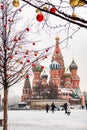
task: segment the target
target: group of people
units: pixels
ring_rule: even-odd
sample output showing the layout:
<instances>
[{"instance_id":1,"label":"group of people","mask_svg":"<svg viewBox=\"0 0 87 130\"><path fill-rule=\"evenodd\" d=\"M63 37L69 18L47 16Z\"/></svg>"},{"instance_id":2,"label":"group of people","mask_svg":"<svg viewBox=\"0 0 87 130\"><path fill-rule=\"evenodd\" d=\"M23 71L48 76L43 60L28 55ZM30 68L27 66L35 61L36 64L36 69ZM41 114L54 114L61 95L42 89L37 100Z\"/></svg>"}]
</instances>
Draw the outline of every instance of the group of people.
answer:
<instances>
[{"instance_id":1,"label":"group of people","mask_svg":"<svg viewBox=\"0 0 87 130\"><path fill-rule=\"evenodd\" d=\"M65 102L67 103L64 103L63 107L65 111L65 114L70 115L71 111L70 110L70 106L69 102ZM45 107L47 114L49 110L53 111L51 112L54 113L56 107L54 103L50 104L52 105L46 104L46 109Z\"/></svg>"},{"instance_id":2,"label":"group of people","mask_svg":"<svg viewBox=\"0 0 87 130\"><path fill-rule=\"evenodd\" d=\"M48 104L46 104L46 110L47 114L50 108L53 114L54 112L56 107L54 103L52 103L51 106Z\"/></svg>"}]
</instances>

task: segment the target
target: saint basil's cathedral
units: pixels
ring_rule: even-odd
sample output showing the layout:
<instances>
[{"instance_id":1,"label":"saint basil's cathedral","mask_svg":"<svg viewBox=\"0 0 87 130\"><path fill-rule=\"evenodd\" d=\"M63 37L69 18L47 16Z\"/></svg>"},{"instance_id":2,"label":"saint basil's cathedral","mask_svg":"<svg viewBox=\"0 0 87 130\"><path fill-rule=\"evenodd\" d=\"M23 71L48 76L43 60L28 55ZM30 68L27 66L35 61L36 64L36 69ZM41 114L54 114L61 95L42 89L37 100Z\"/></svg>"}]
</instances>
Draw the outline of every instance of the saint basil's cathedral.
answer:
<instances>
[{"instance_id":1,"label":"saint basil's cathedral","mask_svg":"<svg viewBox=\"0 0 87 130\"><path fill-rule=\"evenodd\" d=\"M70 63L69 68L65 69L63 57L60 49L59 42L59 38L58 35L55 39L56 42L55 47L54 54L53 52L51 63L49 66L50 71L49 73L50 77L48 82L48 76L46 72L45 68L43 69L40 64L32 68L32 69L34 76L32 84L32 86L31 86L29 78L26 78L25 81L21 98L22 101L25 101L31 99L64 99L70 101L79 101L81 105L84 105L84 97L81 93L80 87L79 85L80 81L80 77L77 75L78 67L74 60L72 60L71 65Z\"/></svg>"}]
</instances>

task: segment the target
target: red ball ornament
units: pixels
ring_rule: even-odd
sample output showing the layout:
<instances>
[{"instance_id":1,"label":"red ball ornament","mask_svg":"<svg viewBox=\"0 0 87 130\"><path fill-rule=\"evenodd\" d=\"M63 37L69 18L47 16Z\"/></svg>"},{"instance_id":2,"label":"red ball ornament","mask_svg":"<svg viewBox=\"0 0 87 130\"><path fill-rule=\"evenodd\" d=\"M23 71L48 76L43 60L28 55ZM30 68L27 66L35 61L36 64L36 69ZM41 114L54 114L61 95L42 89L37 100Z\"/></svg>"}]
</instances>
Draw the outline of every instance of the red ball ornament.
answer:
<instances>
[{"instance_id":1,"label":"red ball ornament","mask_svg":"<svg viewBox=\"0 0 87 130\"><path fill-rule=\"evenodd\" d=\"M26 28L26 31L30 31L30 29L28 28Z\"/></svg>"},{"instance_id":2,"label":"red ball ornament","mask_svg":"<svg viewBox=\"0 0 87 130\"><path fill-rule=\"evenodd\" d=\"M3 10L4 9L4 5L2 4L0 8Z\"/></svg>"},{"instance_id":3,"label":"red ball ornament","mask_svg":"<svg viewBox=\"0 0 87 130\"><path fill-rule=\"evenodd\" d=\"M30 63L30 60L28 58L27 62Z\"/></svg>"},{"instance_id":4,"label":"red ball ornament","mask_svg":"<svg viewBox=\"0 0 87 130\"><path fill-rule=\"evenodd\" d=\"M26 58L26 56L23 57Z\"/></svg>"},{"instance_id":5,"label":"red ball ornament","mask_svg":"<svg viewBox=\"0 0 87 130\"><path fill-rule=\"evenodd\" d=\"M37 65L33 63L32 66L36 66Z\"/></svg>"},{"instance_id":6,"label":"red ball ornament","mask_svg":"<svg viewBox=\"0 0 87 130\"><path fill-rule=\"evenodd\" d=\"M19 54L17 53L19 52L15 52L15 55Z\"/></svg>"},{"instance_id":7,"label":"red ball ornament","mask_svg":"<svg viewBox=\"0 0 87 130\"><path fill-rule=\"evenodd\" d=\"M11 22L10 18L9 20L8 18L8 22Z\"/></svg>"},{"instance_id":8,"label":"red ball ornament","mask_svg":"<svg viewBox=\"0 0 87 130\"><path fill-rule=\"evenodd\" d=\"M14 56L10 55L10 59L13 59L13 57Z\"/></svg>"},{"instance_id":9,"label":"red ball ornament","mask_svg":"<svg viewBox=\"0 0 87 130\"><path fill-rule=\"evenodd\" d=\"M46 52L48 52L48 49L46 49Z\"/></svg>"},{"instance_id":10,"label":"red ball ornament","mask_svg":"<svg viewBox=\"0 0 87 130\"><path fill-rule=\"evenodd\" d=\"M29 78L29 75L27 73L26 78Z\"/></svg>"},{"instance_id":11,"label":"red ball ornament","mask_svg":"<svg viewBox=\"0 0 87 130\"><path fill-rule=\"evenodd\" d=\"M34 45L35 45L35 43L31 43Z\"/></svg>"},{"instance_id":12,"label":"red ball ornament","mask_svg":"<svg viewBox=\"0 0 87 130\"><path fill-rule=\"evenodd\" d=\"M25 53L27 56L29 53L29 51L27 49Z\"/></svg>"},{"instance_id":13,"label":"red ball ornament","mask_svg":"<svg viewBox=\"0 0 87 130\"><path fill-rule=\"evenodd\" d=\"M39 15L38 13L36 17L37 21L41 22L45 19L44 18L43 14L40 13Z\"/></svg>"},{"instance_id":14,"label":"red ball ornament","mask_svg":"<svg viewBox=\"0 0 87 130\"><path fill-rule=\"evenodd\" d=\"M2 26L5 28L8 26L4 25Z\"/></svg>"},{"instance_id":15,"label":"red ball ornament","mask_svg":"<svg viewBox=\"0 0 87 130\"><path fill-rule=\"evenodd\" d=\"M11 48L7 48L9 52L10 49Z\"/></svg>"},{"instance_id":16,"label":"red ball ornament","mask_svg":"<svg viewBox=\"0 0 87 130\"><path fill-rule=\"evenodd\" d=\"M41 66L42 69L44 69L44 66Z\"/></svg>"},{"instance_id":17,"label":"red ball ornament","mask_svg":"<svg viewBox=\"0 0 87 130\"><path fill-rule=\"evenodd\" d=\"M56 8L52 7L51 9L50 7L50 11L51 13L55 13L56 12Z\"/></svg>"},{"instance_id":18,"label":"red ball ornament","mask_svg":"<svg viewBox=\"0 0 87 130\"><path fill-rule=\"evenodd\" d=\"M22 60L21 62L20 60L20 64L23 64Z\"/></svg>"},{"instance_id":19,"label":"red ball ornament","mask_svg":"<svg viewBox=\"0 0 87 130\"><path fill-rule=\"evenodd\" d=\"M46 54L45 57L46 58L47 58Z\"/></svg>"},{"instance_id":20,"label":"red ball ornament","mask_svg":"<svg viewBox=\"0 0 87 130\"><path fill-rule=\"evenodd\" d=\"M17 38L14 38L13 41L16 42L18 41Z\"/></svg>"}]
</instances>

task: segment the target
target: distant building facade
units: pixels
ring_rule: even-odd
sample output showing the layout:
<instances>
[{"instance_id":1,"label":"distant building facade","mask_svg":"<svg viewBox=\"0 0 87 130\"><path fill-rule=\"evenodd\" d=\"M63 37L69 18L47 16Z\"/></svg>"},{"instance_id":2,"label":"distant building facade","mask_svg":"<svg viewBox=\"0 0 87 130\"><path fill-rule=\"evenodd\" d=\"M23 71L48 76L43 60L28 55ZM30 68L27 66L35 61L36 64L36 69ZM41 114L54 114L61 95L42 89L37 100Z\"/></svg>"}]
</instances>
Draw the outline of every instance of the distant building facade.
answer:
<instances>
[{"instance_id":1,"label":"distant building facade","mask_svg":"<svg viewBox=\"0 0 87 130\"><path fill-rule=\"evenodd\" d=\"M55 49L52 58L50 66L49 64L50 71L50 75L49 82L47 82L48 76L46 73L45 69L39 64L35 65L37 66L32 67L32 70L34 74L33 82L31 87L30 83L29 78L27 78L25 79L25 83L23 88L23 92L21 98L22 101L24 101L28 99L38 99L36 98L45 99L63 99L72 100L70 101L77 99L75 100L80 100L82 105L84 105L84 97L81 93L79 85L80 81L80 77L77 74L78 67L74 60L73 60L69 66L69 68L65 69L65 67L63 57L60 49L59 42L59 38L58 36L55 38L56 42Z\"/></svg>"}]
</instances>

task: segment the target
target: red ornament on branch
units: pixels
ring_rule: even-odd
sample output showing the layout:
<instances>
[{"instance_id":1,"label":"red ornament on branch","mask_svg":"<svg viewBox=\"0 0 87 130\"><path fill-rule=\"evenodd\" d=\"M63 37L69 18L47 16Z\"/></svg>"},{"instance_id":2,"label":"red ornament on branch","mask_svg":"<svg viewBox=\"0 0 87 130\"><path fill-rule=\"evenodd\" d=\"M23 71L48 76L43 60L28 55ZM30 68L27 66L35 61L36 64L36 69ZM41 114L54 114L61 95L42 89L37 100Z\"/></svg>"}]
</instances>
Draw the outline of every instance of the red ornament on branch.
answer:
<instances>
[{"instance_id":1,"label":"red ornament on branch","mask_svg":"<svg viewBox=\"0 0 87 130\"><path fill-rule=\"evenodd\" d=\"M31 43L34 45L35 45L35 43Z\"/></svg>"},{"instance_id":2,"label":"red ornament on branch","mask_svg":"<svg viewBox=\"0 0 87 130\"><path fill-rule=\"evenodd\" d=\"M38 13L36 17L37 21L41 22L45 19L44 18L43 14L40 13L39 15Z\"/></svg>"},{"instance_id":3,"label":"red ornament on branch","mask_svg":"<svg viewBox=\"0 0 87 130\"><path fill-rule=\"evenodd\" d=\"M29 75L27 73L26 78L29 78Z\"/></svg>"},{"instance_id":4,"label":"red ornament on branch","mask_svg":"<svg viewBox=\"0 0 87 130\"><path fill-rule=\"evenodd\" d=\"M27 62L30 63L30 60L28 58Z\"/></svg>"},{"instance_id":5,"label":"red ornament on branch","mask_svg":"<svg viewBox=\"0 0 87 130\"><path fill-rule=\"evenodd\" d=\"M10 55L10 59L13 59L13 57L14 56Z\"/></svg>"},{"instance_id":6,"label":"red ornament on branch","mask_svg":"<svg viewBox=\"0 0 87 130\"><path fill-rule=\"evenodd\" d=\"M26 31L30 31L30 29L28 28L26 28Z\"/></svg>"},{"instance_id":7,"label":"red ornament on branch","mask_svg":"<svg viewBox=\"0 0 87 130\"><path fill-rule=\"evenodd\" d=\"M52 7L51 9L50 7L50 12L52 13L56 13L56 8Z\"/></svg>"},{"instance_id":8,"label":"red ornament on branch","mask_svg":"<svg viewBox=\"0 0 87 130\"><path fill-rule=\"evenodd\" d=\"M4 5L3 4L0 6L1 10L5 9L4 8Z\"/></svg>"},{"instance_id":9,"label":"red ornament on branch","mask_svg":"<svg viewBox=\"0 0 87 130\"><path fill-rule=\"evenodd\" d=\"M18 40L16 37L12 40L15 42L19 41Z\"/></svg>"},{"instance_id":10,"label":"red ornament on branch","mask_svg":"<svg viewBox=\"0 0 87 130\"><path fill-rule=\"evenodd\" d=\"M8 26L4 25L2 26L5 28Z\"/></svg>"},{"instance_id":11,"label":"red ornament on branch","mask_svg":"<svg viewBox=\"0 0 87 130\"><path fill-rule=\"evenodd\" d=\"M44 66L41 66L42 69L44 69Z\"/></svg>"},{"instance_id":12,"label":"red ornament on branch","mask_svg":"<svg viewBox=\"0 0 87 130\"><path fill-rule=\"evenodd\" d=\"M32 66L36 66L37 65L33 63Z\"/></svg>"}]
</instances>

